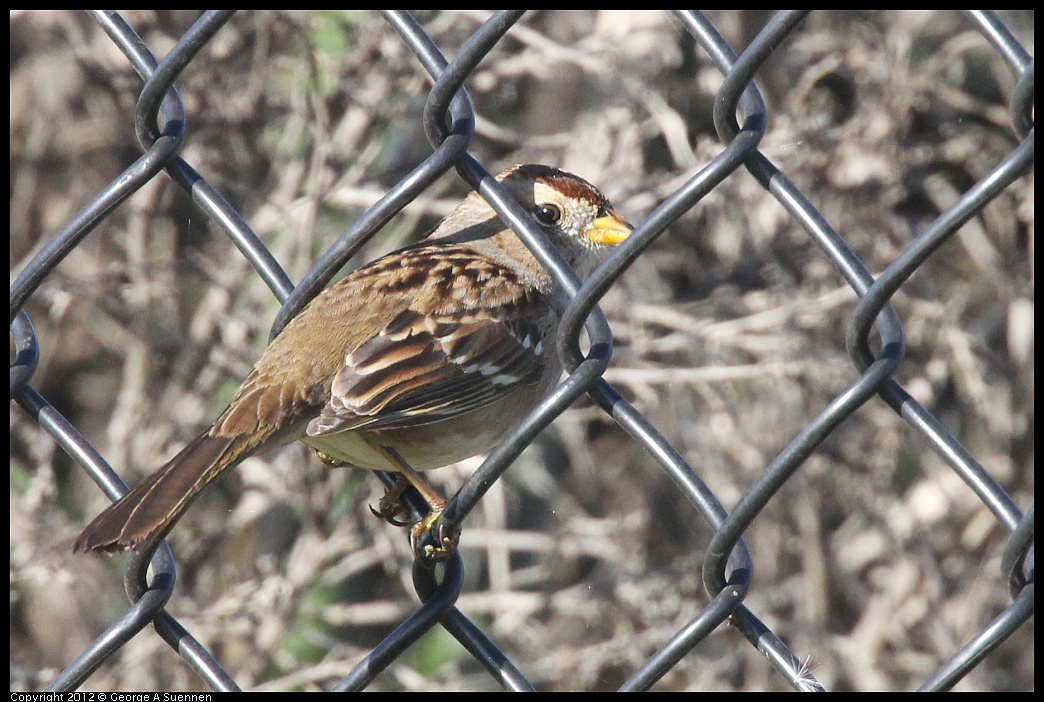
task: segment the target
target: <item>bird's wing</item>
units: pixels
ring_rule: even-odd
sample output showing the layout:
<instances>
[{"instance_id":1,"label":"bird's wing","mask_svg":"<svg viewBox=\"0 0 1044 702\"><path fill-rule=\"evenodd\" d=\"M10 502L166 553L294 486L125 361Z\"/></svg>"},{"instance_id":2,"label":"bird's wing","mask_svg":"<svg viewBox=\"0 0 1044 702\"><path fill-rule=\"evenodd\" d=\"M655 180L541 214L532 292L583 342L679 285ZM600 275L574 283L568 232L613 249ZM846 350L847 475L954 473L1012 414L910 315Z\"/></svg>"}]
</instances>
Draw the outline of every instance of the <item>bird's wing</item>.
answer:
<instances>
[{"instance_id":1,"label":"bird's wing","mask_svg":"<svg viewBox=\"0 0 1044 702\"><path fill-rule=\"evenodd\" d=\"M424 246L411 252L406 264L422 271L428 289L419 291L393 320L345 355L343 366L332 379L329 400L308 426L307 435L317 436L355 429L388 429L415 426L443 420L485 406L521 387L539 382L546 370L544 349L546 330L539 326L549 304L544 294L523 283L513 271L464 247L441 247L438 256L427 256Z\"/></svg>"}]
</instances>

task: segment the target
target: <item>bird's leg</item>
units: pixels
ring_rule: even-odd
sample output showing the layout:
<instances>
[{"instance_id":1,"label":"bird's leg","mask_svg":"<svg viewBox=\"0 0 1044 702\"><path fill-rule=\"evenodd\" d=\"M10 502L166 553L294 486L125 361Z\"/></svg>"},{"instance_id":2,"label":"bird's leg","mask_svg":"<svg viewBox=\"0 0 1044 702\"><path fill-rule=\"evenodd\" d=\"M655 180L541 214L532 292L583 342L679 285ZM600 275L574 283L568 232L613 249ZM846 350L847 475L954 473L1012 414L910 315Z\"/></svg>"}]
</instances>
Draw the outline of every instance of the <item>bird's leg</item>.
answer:
<instances>
[{"instance_id":1,"label":"bird's leg","mask_svg":"<svg viewBox=\"0 0 1044 702\"><path fill-rule=\"evenodd\" d=\"M395 476L395 484L387 489L379 502L378 508L369 507L371 512L378 517L397 527L403 527L414 523L407 507L401 500L403 493L410 483L403 473ZM332 469L348 467L355 467L350 463L333 457L313 447L313 452L316 456L327 468Z\"/></svg>"},{"instance_id":2,"label":"bird's leg","mask_svg":"<svg viewBox=\"0 0 1044 702\"><path fill-rule=\"evenodd\" d=\"M410 484L401 475L396 477L395 485L387 489L380 501L377 509L370 506L370 511L376 516L398 527L406 526L412 523L408 510L400 500L404 491ZM353 464L333 457L313 447L311 452L329 469L356 467Z\"/></svg>"},{"instance_id":3,"label":"bird's leg","mask_svg":"<svg viewBox=\"0 0 1044 702\"><path fill-rule=\"evenodd\" d=\"M410 531L411 544L416 554L428 560L441 561L450 557L456 550L459 533L451 533L443 527L441 516L447 503L423 476L415 470L393 449L370 442L371 447L383 454L392 464L396 466L405 482L414 487L429 505L429 512L424 518L412 524ZM397 489L398 485L393 487L381 502L380 508L385 510L386 502L393 491ZM405 483L402 489L398 489L393 501L397 502Z\"/></svg>"}]
</instances>

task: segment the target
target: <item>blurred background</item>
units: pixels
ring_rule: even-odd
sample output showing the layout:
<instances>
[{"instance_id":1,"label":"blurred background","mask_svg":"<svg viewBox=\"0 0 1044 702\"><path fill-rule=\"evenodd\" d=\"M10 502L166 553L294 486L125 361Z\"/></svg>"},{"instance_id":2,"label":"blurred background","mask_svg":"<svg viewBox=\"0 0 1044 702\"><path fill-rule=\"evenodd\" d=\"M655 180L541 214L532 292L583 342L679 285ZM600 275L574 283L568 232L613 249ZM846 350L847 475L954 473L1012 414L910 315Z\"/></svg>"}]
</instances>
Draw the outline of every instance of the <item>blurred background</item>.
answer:
<instances>
[{"instance_id":1,"label":"blurred background","mask_svg":"<svg viewBox=\"0 0 1044 702\"><path fill-rule=\"evenodd\" d=\"M602 300L618 343L607 377L679 450L727 508L733 506L781 449L857 375L845 352L844 329L857 298L807 234L741 169L662 235ZM980 500L883 402L874 399L828 438L745 533L755 563L755 584L745 603L833 690L914 689L1011 601L999 568L1006 532ZM543 691L616 689L707 602L699 571L711 532L655 462L591 402L581 402L555 422L493 488L465 525L462 547L469 578L458 604ZM128 200L69 256L26 305L43 348L34 386L133 484L173 454L219 413L264 347L279 304L234 248L168 178L159 176ZM1000 55L957 12L814 12L757 75L771 120L760 150L799 186L875 275L1017 144L1008 105L1015 79ZM376 12L254 12L235 15L176 82L189 118L183 156L242 213L296 282L353 221L431 151L420 122L430 81L410 51ZM406 534L369 514L384 489L364 471L328 471L301 445L249 460L204 496L172 535L180 582L167 608L218 657L240 686L264 689L327 689L416 607ZM662 11L531 11L465 83L480 118L470 150L491 172L523 161L556 165L594 182L636 224L721 150L710 114L721 76L677 20ZM929 260L893 300L907 334L908 352L895 377L961 441L1024 510L1034 489L1033 172L1000 195ZM104 33L84 13L11 12L11 279L73 214L140 154L132 123L141 81ZM26 413L11 404L11 690L41 689L125 610L120 558L71 555L75 535L108 501ZM737 633L723 626L670 671L656 690L777 690L788 686ZM438 627L375 681L376 690L496 689L494 681ZM143 632L106 663L83 690L205 689L160 638ZM451 172L398 216L352 262L356 265L423 236L467 191ZM957 686L968 691L1033 689L1033 626L1031 621ZM162 57L199 15L186 11L132 11L124 15L157 57ZM482 11L430 11L415 15L448 57L490 16ZM709 15L738 52L762 29L771 13L731 11ZM1031 54L1034 50L1033 12L1001 15ZM478 463L476 459L429 475L449 495Z\"/></svg>"}]
</instances>

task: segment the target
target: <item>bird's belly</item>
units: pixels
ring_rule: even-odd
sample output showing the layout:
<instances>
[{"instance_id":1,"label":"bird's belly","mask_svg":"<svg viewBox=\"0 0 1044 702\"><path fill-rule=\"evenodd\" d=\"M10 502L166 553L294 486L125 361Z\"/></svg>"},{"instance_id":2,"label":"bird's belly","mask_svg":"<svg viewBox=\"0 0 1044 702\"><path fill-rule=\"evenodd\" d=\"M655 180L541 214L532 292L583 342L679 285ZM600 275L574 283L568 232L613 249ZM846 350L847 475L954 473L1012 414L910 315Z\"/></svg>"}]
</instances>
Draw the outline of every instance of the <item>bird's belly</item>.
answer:
<instances>
[{"instance_id":1,"label":"bird's belly","mask_svg":"<svg viewBox=\"0 0 1044 702\"><path fill-rule=\"evenodd\" d=\"M397 471L397 467L375 446L392 447L414 470L423 471L448 465L490 450L495 442L477 439L478 433L453 422L442 422L404 429L363 431L357 430L325 435L303 437L303 442L333 459L354 467L374 470Z\"/></svg>"},{"instance_id":2,"label":"bird's belly","mask_svg":"<svg viewBox=\"0 0 1044 702\"><path fill-rule=\"evenodd\" d=\"M548 364L544 378L538 383L522 388L498 401L452 418L418 426L378 430L350 430L338 433L302 437L302 441L340 463L367 469L393 471L399 470L376 446L393 448L414 470L423 471L445 466L491 450L500 440L502 436L524 418L525 413L519 415L517 407L530 408L543 397L558 378L560 372L555 364Z\"/></svg>"}]
</instances>

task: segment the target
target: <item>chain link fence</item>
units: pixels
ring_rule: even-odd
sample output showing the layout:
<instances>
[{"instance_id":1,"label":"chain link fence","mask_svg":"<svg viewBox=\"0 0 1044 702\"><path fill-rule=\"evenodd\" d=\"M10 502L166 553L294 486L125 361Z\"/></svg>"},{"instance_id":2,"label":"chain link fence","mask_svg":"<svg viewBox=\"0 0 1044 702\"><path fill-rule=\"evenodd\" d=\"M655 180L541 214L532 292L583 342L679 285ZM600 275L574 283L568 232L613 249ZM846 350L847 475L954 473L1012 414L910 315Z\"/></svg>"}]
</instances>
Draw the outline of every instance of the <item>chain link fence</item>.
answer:
<instances>
[{"instance_id":1,"label":"chain link fence","mask_svg":"<svg viewBox=\"0 0 1044 702\"><path fill-rule=\"evenodd\" d=\"M457 689L1032 689L1033 678L1033 98L1032 13L535 11L165 13L12 13L11 230L12 690ZM560 388L487 458L432 474L452 497L446 518L464 527L460 553L436 573L412 561L403 533L368 516L381 486L365 471L324 471L300 446L251 460L204 497L151 562L71 555L75 534L105 503L122 493L214 417L274 332L338 272L418 237L472 186L499 203L484 174L518 162L544 162L574 171L602 188L637 232L579 289L556 275L569 300L558 343L571 371Z\"/></svg>"}]
</instances>

